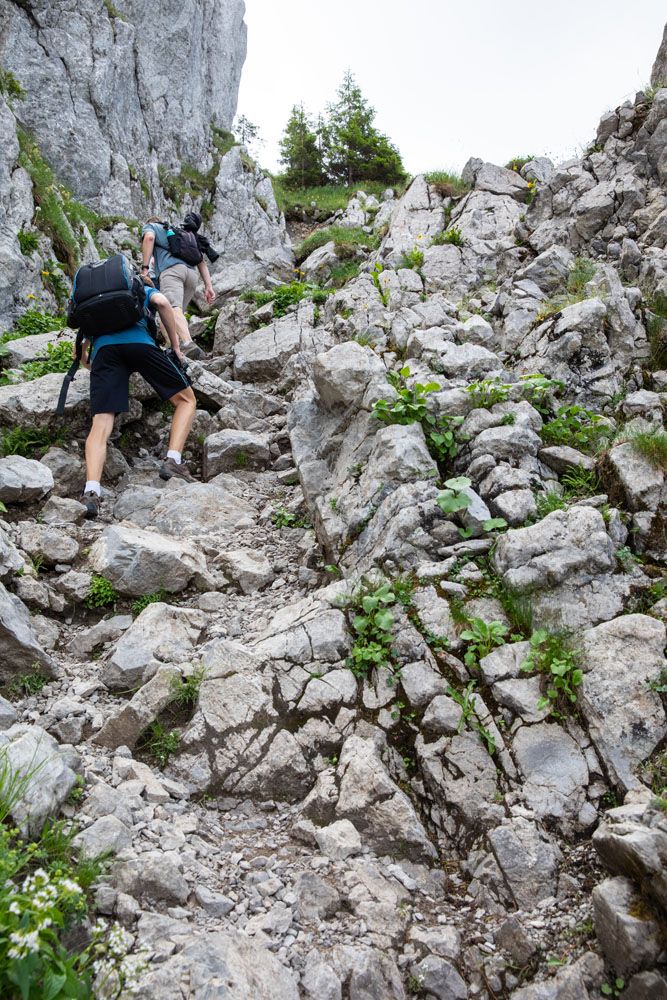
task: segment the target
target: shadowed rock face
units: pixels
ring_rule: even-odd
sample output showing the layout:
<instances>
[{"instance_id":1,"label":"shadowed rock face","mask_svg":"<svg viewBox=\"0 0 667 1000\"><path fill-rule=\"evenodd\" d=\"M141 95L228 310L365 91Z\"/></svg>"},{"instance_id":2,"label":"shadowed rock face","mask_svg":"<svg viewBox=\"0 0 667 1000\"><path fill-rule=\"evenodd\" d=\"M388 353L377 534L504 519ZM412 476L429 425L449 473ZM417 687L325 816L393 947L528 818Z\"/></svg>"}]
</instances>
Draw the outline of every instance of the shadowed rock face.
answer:
<instances>
[{"instance_id":1,"label":"shadowed rock face","mask_svg":"<svg viewBox=\"0 0 667 1000\"><path fill-rule=\"evenodd\" d=\"M652 69L651 78L651 85L654 87L664 87L667 83L667 24L664 31L662 42Z\"/></svg>"}]
</instances>

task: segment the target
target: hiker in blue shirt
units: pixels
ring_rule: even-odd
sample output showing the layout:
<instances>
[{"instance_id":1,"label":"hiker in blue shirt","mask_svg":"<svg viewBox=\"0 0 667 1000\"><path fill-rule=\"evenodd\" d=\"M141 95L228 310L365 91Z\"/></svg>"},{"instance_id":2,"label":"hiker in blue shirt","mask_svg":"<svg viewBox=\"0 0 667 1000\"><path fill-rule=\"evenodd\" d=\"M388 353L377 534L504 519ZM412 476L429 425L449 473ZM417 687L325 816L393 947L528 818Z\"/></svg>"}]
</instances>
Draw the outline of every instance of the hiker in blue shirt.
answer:
<instances>
[{"instance_id":1,"label":"hiker in blue shirt","mask_svg":"<svg viewBox=\"0 0 667 1000\"><path fill-rule=\"evenodd\" d=\"M177 255L170 247L170 239L175 233L154 216L144 226L142 232L142 276L148 276L152 256L161 292L173 306L181 349L186 356L192 359L201 359L206 355L192 340L184 313L195 293L200 274L204 282L204 293L207 303L213 303L215 296L208 267L200 251L196 251L192 257L187 259ZM187 215L183 225L183 231L193 233L196 248L196 234L201 224L201 216L194 212Z\"/></svg>"}]
</instances>

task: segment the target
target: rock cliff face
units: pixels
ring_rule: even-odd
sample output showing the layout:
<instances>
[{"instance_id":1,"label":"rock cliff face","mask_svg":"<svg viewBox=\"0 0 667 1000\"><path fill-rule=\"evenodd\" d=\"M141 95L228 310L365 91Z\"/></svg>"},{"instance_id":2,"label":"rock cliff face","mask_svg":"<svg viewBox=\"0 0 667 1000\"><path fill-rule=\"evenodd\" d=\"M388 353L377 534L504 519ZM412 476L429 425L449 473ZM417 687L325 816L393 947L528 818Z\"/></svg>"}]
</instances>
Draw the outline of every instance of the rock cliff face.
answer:
<instances>
[{"instance_id":1,"label":"rock cliff face","mask_svg":"<svg viewBox=\"0 0 667 1000\"><path fill-rule=\"evenodd\" d=\"M106 4L97 0L24 0L2 0L0 7L0 64L14 74L26 93L20 104L20 123L32 133L46 159L75 196L105 213L133 216L159 195L158 167L170 172L186 164L206 174L213 164L212 126L228 130L234 118L241 72L247 50L243 0L168 0L156 4L145 0L122 0Z\"/></svg>"},{"instance_id":2,"label":"rock cliff face","mask_svg":"<svg viewBox=\"0 0 667 1000\"><path fill-rule=\"evenodd\" d=\"M6 83L0 90L0 328L5 330L29 304L51 309L61 308L74 267L103 253L137 251L140 221L153 214L173 219L194 208L205 216L209 238L219 243L223 254L215 267L217 288L240 288L263 281L267 274L285 275L293 262L289 241L270 183L244 151L234 145L230 129L236 110L238 87L246 50L243 0L170 0L155 5L142 0L55 2L1 0L0 7L0 62ZM18 235L33 234L27 250Z\"/></svg>"},{"instance_id":3,"label":"rock cliff face","mask_svg":"<svg viewBox=\"0 0 667 1000\"><path fill-rule=\"evenodd\" d=\"M287 266L283 225L268 182L236 146L220 157L207 188L210 220L225 253L210 314L190 320L193 335L213 337L210 358L189 368L199 404L186 456L203 481L162 483L157 472L168 438L168 421L140 379L109 454L100 519L84 522L82 441L88 425L88 375L76 376L62 427L52 419L62 375L30 376L51 340L67 351L70 330L8 339L0 395L0 440L8 453L0 466L0 636L4 657L0 665L0 751L18 771L42 768L22 790L11 817L27 837L60 812L80 825L76 843L89 853L115 852L110 878L95 889L93 909L120 922L147 959L140 986L144 1000L407 1000L593 1000L602 995L648 1000L667 999L667 430L667 88L656 85L604 116L585 156L559 165L540 157L511 169L471 158L458 194L421 176L380 200L356 192L325 243L298 263L309 284L300 303L241 294ZM20 98L1 107L0 194L7 213L0 246L4 294L16 309L11 274L47 305L58 292L48 254L87 254L137 239L125 222L80 226L65 188L43 189L40 147L17 132ZM163 189L189 206L203 196L170 178Z\"/></svg>"}]
</instances>

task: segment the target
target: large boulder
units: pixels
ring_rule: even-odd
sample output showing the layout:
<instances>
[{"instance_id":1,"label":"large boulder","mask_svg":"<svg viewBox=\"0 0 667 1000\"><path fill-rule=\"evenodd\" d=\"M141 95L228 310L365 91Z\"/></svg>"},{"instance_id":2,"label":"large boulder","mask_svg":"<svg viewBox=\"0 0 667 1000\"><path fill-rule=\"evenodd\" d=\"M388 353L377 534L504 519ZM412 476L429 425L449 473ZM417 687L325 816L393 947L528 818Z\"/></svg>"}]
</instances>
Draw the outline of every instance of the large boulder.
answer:
<instances>
[{"instance_id":1,"label":"large boulder","mask_svg":"<svg viewBox=\"0 0 667 1000\"><path fill-rule=\"evenodd\" d=\"M157 593L160 589L175 594L186 588L197 574L206 573L206 563L203 555L193 543L182 542L154 531L142 530L127 522L107 528L91 549L89 561L93 571L109 579L121 593L133 596Z\"/></svg>"},{"instance_id":2,"label":"large boulder","mask_svg":"<svg viewBox=\"0 0 667 1000\"><path fill-rule=\"evenodd\" d=\"M179 664L191 661L207 620L205 613L195 609L174 607L164 603L158 602L147 606L121 638L102 672L102 679L109 688L128 690L152 676L162 664Z\"/></svg>"},{"instance_id":3,"label":"large boulder","mask_svg":"<svg viewBox=\"0 0 667 1000\"><path fill-rule=\"evenodd\" d=\"M8 592L4 586L0 583L0 638L3 648L3 654L0 658L0 680L7 682L14 678L18 673L31 671L36 667L44 674L54 676L58 671L53 659L43 648L37 636L28 610L19 598Z\"/></svg>"},{"instance_id":4,"label":"large boulder","mask_svg":"<svg viewBox=\"0 0 667 1000\"><path fill-rule=\"evenodd\" d=\"M0 459L0 501L7 503L23 503L41 499L53 489L54 483L54 477L50 470L42 463L16 455Z\"/></svg>"},{"instance_id":5,"label":"large boulder","mask_svg":"<svg viewBox=\"0 0 667 1000\"><path fill-rule=\"evenodd\" d=\"M530 594L535 623L571 628L593 625L616 617L623 609L624 598L630 592L628 575L614 575L617 568L614 543L607 533L604 520L596 509L586 506L575 506L565 511L556 511L529 527L510 530L499 539L493 558L497 570L506 586L521 593Z\"/></svg>"},{"instance_id":6,"label":"large boulder","mask_svg":"<svg viewBox=\"0 0 667 1000\"><path fill-rule=\"evenodd\" d=\"M142 978L142 994L145 1000L183 1000L182 983L187 982L187 996L192 1000L260 1000L299 1000L299 992L293 976L265 946L237 931L208 933L194 933L186 942L184 947L162 964L154 965Z\"/></svg>"},{"instance_id":7,"label":"large boulder","mask_svg":"<svg viewBox=\"0 0 667 1000\"><path fill-rule=\"evenodd\" d=\"M15 724L0 735L0 763L6 764L12 776L17 780L18 798L11 806L12 817L26 837L37 835L48 818L56 816L61 805L67 798L76 781L76 774L73 766L79 765L76 753L63 751L54 738L38 726Z\"/></svg>"},{"instance_id":8,"label":"large boulder","mask_svg":"<svg viewBox=\"0 0 667 1000\"><path fill-rule=\"evenodd\" d=\"M317 355L313 364L313 378L320 400L326 408L331 409L337 406L349 406L361 400L371 379L377 376L383 376L386 371L384 364L374 351L353 341L349 341L335 346L325 353Z\"/></svg>"},{"instance_id":9,"label":"large boulder","mask_svg":"<svg viewBox=\"0 0 667 1000\"><path fill-rule=\"evenodd\" d=\"M660 696L650 685L657 684L666 665L664 653L666 636L664 623L649 616L635 614L621 616L584 632L581 642L584 679L579 700L588 724L590 736L615 782L628 789L636 786L637 782L634 772L638 764L649 756L667 733L667 721Z\"/></svg>"}]
</instances>

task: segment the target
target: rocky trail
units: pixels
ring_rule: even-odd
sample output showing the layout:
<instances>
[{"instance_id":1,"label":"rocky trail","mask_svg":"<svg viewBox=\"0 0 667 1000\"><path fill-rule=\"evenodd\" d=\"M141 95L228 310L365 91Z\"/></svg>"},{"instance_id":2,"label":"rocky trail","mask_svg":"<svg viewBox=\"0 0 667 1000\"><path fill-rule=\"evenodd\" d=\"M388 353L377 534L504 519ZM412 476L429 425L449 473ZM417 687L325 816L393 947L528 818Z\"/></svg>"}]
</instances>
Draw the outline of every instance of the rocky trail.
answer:
<instances>
[{"instance_id":1,"label":"rocky trail","mask_svg":"<svg viewBox=\"0 0 667 1000\"><path fill-rule=\"evenodd\" d=\"M602 118L595 140L581 158L557 165L538 157L511 169L471 159L459 193L416 176L402 195L356 193L323 244L299 263L301 286L287 302L278 291L294 279L296 259L268 178L235 146L199 164L215 174L209 230L223 252L212 272L217 301L190 322L211 356L189 367L199 406L186 456L201 482L160 481L169 417L140 378L133 381L131 413L120 416L106 466L101 516L89 523L79 502L88 416L88 375L76 375L61 425L53 417L63 375L26 376L49 344L71 340L69 330L6 339L0 394L0 429L7 457L0 459L0 684L0 754L15 773L33 773L11 812L24 836L37 836L48 817L72 819L84 855L111 852L106 872L92 890L92 912L121 925L142 964L137 989L146 1000L527 1000L666 1000L667 640L667 431L667 58L663 42L650 87ZM29 306L55 310L51 236L33 226L37 205L14 110L0 98L0 194L8 223L0 233L1 322L8 331ZM127 218L76 230L85 253L130 251L137 239ZM13 3L10 36L57 47L46 7L34 23ZM109 176L97 178L109 200L129 169L114 132ZM64 62L73 109L84 119L91 110ZM141 183L131 178L127 211L147 208ZM134 38L131 20L113 25L124 47ZM17 237L28 230L36 245L19 256ZM181 207L200 207L201 195L187 187ZM151 192L160 176L150 162Z\"/></svg>"}]
</instances>

